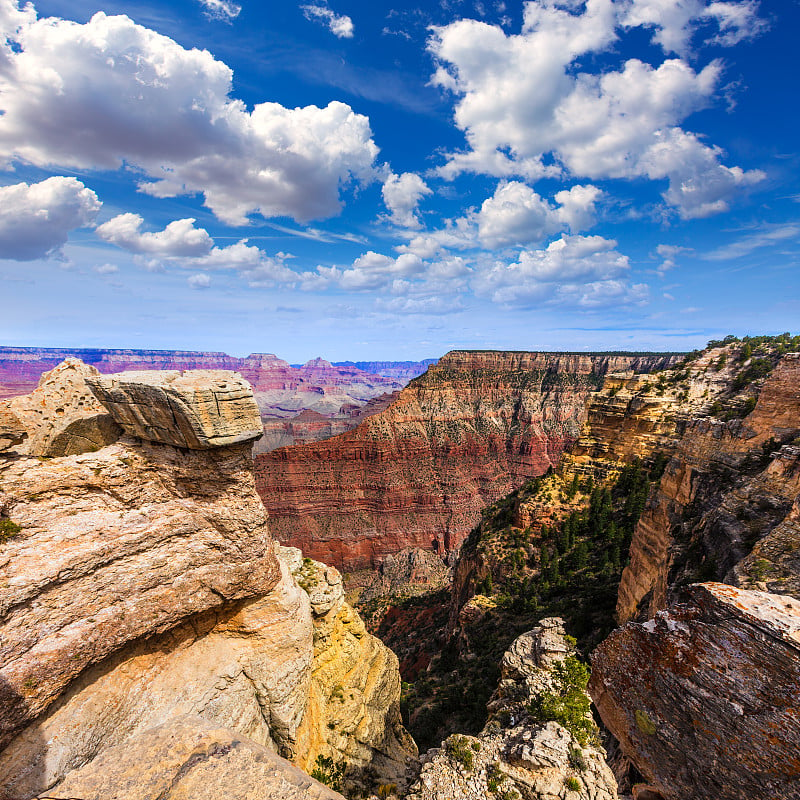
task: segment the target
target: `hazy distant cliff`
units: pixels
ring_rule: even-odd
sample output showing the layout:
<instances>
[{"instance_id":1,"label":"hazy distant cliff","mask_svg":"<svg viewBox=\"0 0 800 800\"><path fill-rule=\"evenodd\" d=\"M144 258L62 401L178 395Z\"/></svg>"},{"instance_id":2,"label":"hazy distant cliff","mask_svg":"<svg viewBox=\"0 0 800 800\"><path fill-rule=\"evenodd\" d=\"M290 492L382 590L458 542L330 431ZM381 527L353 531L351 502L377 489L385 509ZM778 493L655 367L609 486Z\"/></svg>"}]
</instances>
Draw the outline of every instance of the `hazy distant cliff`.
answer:
<instances>
[{"instance_id":1,"label":"hazy distant cliff","mask_svg":"<svg viewBox=\"0 0 800 800\"><path fill-rule=\"evenodd\" d=\"M272 531L281 542L294 544L318 559L349 569L363 568L408 545L443 551L456 547L478 519L480 509L518 484L556 465L565 447L577 438L585 413L586 397L600 386L606 372L624 370L647 371L667 365L676 357L662 354L574 354L484 351L453 351L410 383L390 408L364 421L357 429L325 441L281 449L256 457L256 486L270 514Z\"/></svg>"}]
</instances>

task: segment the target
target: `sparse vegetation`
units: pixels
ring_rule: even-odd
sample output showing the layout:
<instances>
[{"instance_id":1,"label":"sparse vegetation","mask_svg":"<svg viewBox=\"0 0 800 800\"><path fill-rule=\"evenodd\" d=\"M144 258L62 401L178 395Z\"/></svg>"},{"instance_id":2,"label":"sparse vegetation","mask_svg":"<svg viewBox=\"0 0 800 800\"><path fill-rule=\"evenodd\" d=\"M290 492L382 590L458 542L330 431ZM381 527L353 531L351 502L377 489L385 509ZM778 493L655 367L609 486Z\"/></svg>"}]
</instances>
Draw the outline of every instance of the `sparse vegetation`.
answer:
<instances>
[{"instance_id":1,"label":"sparse vegetation","mask_svg":"<svg viewBox=\"0 0 800 800\"><path fill-rule=\"evenodd\" d=\"M582 787L580 782L577 778L573 777L568 777L565 782L565 787L570 791L579 792Z\"/></svg>"},{"instance_id":2,"label":"sparse vegetation","mask_svg":"<svg viewBox=\"0 0 800 800\"><path fill-rule=\"evenodd\" d=\"M328 786L335 791L342 792L346 767L343 761L337 762L331 757L320 754L317 757L314 767L311 772L311 777Z\"/></svg>"},{"instance_id":3,"label":"sparse vegetation","mask_svg":"<svg viewBox=\"0 0 800 800\"><path fill-rule=\"evenodd\" d=\"M9 519L0 519L0 547L19 535L22 529L21 526Z\"/></svg>"},{"instance_id":4,"label":"sparse vegetation","mask_svg":"<svg viewBox=\"0 0 800 800\"><path fill-rule=\"evenodd\" d=\"M472 742L465 736L457 735L453 735L446 742L445 749L449 757L461 764L470 772L474 769L474 765L475 753L480 750L480 744L476 741Z\"/></svg>"}]
</instances>

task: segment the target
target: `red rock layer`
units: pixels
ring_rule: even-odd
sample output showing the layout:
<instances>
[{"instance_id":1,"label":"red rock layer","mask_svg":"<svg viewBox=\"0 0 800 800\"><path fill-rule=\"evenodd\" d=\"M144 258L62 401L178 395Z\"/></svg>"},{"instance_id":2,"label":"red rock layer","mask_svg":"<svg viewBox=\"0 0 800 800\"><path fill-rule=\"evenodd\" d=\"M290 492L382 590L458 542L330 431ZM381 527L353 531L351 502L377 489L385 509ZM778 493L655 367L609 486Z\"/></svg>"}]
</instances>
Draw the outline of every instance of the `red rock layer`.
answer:
<instances>
[{"instance_id":1,"label":"red rock layer","mask_svg":"<svg viewBox=\"0 0 800 800\"><path fill-rule=\"evenodd\" d=\"M255 392L275 390L307 389L364 384L380 390L369 393L369 398L384 391L399 389L403 384L394 378L371 374L352 366L335 367L323 359L314 359L298 369L272 354L252 354L244 358L236 358L220 352L101 349L77 349L0 347L0 397L10 397L28 393L36 387L40 376L68 357L76 357L106 374L132 370L173 369L224 369L238 371L251 383Z\"/></svg>"},{"instance_id":2,"label":"red rock layer","mask_svg":"<svg viewBox=\"0 0 800 800\"><path fill-rule=\"evenodd\" d=\"M302 548L307 555L349 571L376 565L384 556L407 547L421 547L444 552L457 547L479 518L481 509L516 486L556 465L564 448L576 439L585 418L586 396L601 385L604 373L629 369L647 371L670 362L672 356L594 355L523 352L453 351L408 385L389 409L371 417L354 430L323 442L276 450L256 458L256 485L271 517L271 529L280 541Z\"/></svg>"}]
</instances>

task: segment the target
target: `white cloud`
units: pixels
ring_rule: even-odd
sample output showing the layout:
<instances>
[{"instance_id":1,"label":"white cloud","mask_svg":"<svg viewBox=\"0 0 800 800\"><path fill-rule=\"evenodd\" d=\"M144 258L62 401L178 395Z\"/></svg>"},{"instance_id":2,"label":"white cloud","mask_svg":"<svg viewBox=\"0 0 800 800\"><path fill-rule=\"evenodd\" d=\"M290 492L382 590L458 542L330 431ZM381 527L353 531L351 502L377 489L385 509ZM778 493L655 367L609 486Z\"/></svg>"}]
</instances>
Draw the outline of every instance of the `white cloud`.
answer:
<instances>
[{"instance_id":1,"label":"white cloud","mask_svg":"<svg viewBox=\"0 0 800 800\"><path fill-rule=\"evenodd\" d=\"M390 173L383 186L382 191L383 200L390 213L390 221L400 227L415 229L420 227L420 222L416 214L417 207L422 197L432 194L432 191L417 173L404 173L400 175Z\"/></svg>"},{"instance_id":2,"label":"white cloud","mask_svg":"<svg viewBox=\"0 0 800 800\"><path fill-rule=\"evenodd\" d=\"M211 284L211 279L209 275L204 273L200 273L191 276L186 280L192 289L202 289L209 288Z\"/></svg>"},{"instance_id":3,"label":"white cloud","mask_svg":"<svg viewBox=\"0 0 800 800\"><path fill-rule=\"evenodd\" d=\"M102 239L134 253L153 255L159 257L185 257L206 255L210 252L214 244L212 239L205 229L194 227L195 219L191 218L173 221L162 231L154 233L142 233L140 229L144 221L140 215L132 213L124 213L113 218L96 229L97 235Z\"/></svg>"},{"instance_id":4,"label":"white cloud","mask_svg":"<svg viewBox=\"0 0 800 800\"><path fill-rule=\"evenodd\" d=\"M473 281L473 287L478 295L488 297L495 302L515 306L530 307L542 304L568 304L589 308L606 305L640 303L647 299L647 287L643 284L631 284L626 280L630 267L628 257L616 251L616 241L597 236L564 236L542 249L521 252L517 261L511 264L498 262L479 272Z\"/></svg>"},{"instance_id":5,"label":"white cloud","mask_svg":"<svg viewBox=\"0 0 800 800\"><path fill-rule=\"evenodd\" d=\"M55 255L67 241L69 233L76 229L92 225L102 205L95 193L74 177L51 177L41 182L32 184L22 183L0 188L0 257L22 261L32 260Z\"/></svg>"},{"instance_id":6,"label":"white cloud","mask_svg":"<svg viewBox=\"0 0 800 800\"><path fill-rule=\"evenodd\" d=\"M669 59L657 67L632 58L620 69L592 75L574 68L579 57L608 49L617 37L618 14L623 7L633 13L634 7L605 0L587 0L585 8L569 0L549 0L540 3L526 2L522 34L506 35L500 28L472 20L461 20L435 30L427 46L439 63L432 81L457 95L455 123L465 134L469 150L451 154L439 173L449 179L466 170L501 177L522 176L532 180L565 173L594 179L646 177L670 181L663 198L687 219L722 211L738 190L762 179L764 174L720 164L722 153L677 126L691 113L710 104L717 89L723 66L716 61L697 72L681 59Z\"/></svg>"},{"instance_id":7,"label":"white cloud","mask_svg":"<svg viewBox=\"0 0 800 800\"><path fill-rule=\"evenodd\" d=\"M422 259L412 254L402 254L396 258L369 251L356 259L350 267L318 267L316 272L303 272L301 287L306 290L323 290L333 286L352 291L363 291L384 288L396 278L405 278L417 275L423 271L425 265Z\"/></svg>"},{"instance_id":8,"label":"white cloud","mask_svg":"<svg viewBox=\"0 0 800 800\"><path fill-rule=\"evenodd\" d=\"M659 244L656 249L657 253L663 259L661 264L657 268L657 272L662 278L667 271L676 267L677 263L676 258L682 254L692 252L691 248L673 245Z\"/></svg>"},{"instance_id":9,"label":"white cloud","mask_svg":"<svg viewBox=\"0 0 800 800\"><path fill-rule=\"evenodd\" d=\"M793 240L800 240L800 226L796 223L786 223L777 225L766 225L757 230L743 236L735 241L711 251L704 256L706 259L722 261L743 257L758 250L777 246Z\"/></svg>"},{"instance_id":10,"label":"white cloud","mask_svg":"<svg viewBox=\"0 0 800 800\"><path fill-rule=\"evenodd\" d=\"M119 272L119 267L116 265L107 263L95 267L94 271L102 275L113 274Z\"/></svg>"},{"instance_id":11,"label":"white cloud","mask_svg":"<svg viewBox=\"0 0 800 800\"><path fill-rule=\"evenodd\" d=\"M225 223L244 224L248 213L259 212L266 217L289 216L301 221L335 215L340 209L340 188L351 180L369 182L375 178L373 163L377 152L367 119L343 103L288 109L276 103L261 103L249 111L241 101L231 99L232 71L206 51L185 49L171 39L137 24L124 16L108 16L100 11L83 25L60 19L26 20L15 37L17 52L5 52L6 66L0 73L3 114L0 118L0 162L21 159L41 167L62 165L78 169L114 169L126 164L141 169L148 178L139 188L159 198L202 192L207 206Z\"/></svg>"},{"instance_id":12,"label":"white cloud","mask_svg":"<svg viewBox=\"0 0 800 800\"><path fill-rule=\"evenodd\" d=\"M198 0L205 9L205 14L210 18L230 22L238 16L241 11L241 6L227 0Z\"/></svg>"},{"instance_id":13,"label":"white cloud","mask_svg":"<svg viewBox=\"0 0 800 800\"><path fill-rule=\"evenodd\" d=\"M313 4L301 6L305 18L311 21L320 21L328 27L331 33L340 38L352 38L354 33L354 28L353 23L350 17L345 15L338 15L325 5Z\"/></svg>"},{"instance_id":14,"label":"white cloud","mask_svg":"<svg viewBox=\"0 0 800 800\"><path fill-rule=\"evenodd\" d=\"M715 23L719 31L710 39L714 43L730 47L745 39L753 38L763 32L767 25L758 15L758 2L712 2L708 4L703 0L633 0L623 7L621 22L626 27L645 27L654 28L653 41L662 47L664 51L685 54L689 51L691 40L697 29L704 24Z\"/></svg>"}]
</instances>

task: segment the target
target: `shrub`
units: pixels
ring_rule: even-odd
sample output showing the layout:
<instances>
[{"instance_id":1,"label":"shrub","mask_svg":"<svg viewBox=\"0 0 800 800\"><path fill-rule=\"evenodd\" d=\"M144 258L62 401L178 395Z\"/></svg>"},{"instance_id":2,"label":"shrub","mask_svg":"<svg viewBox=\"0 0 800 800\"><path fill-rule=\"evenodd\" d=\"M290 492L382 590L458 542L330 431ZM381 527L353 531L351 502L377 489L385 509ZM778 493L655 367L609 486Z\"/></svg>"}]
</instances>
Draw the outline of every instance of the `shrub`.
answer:
<instances>
[{"instance_id":1,"label":"shrub","mask_svg":"<svg viewBox=\"0 0 800 800\"><path fill-rule=\"evenodd\" d=\"M570 766L574 769L582 772L587 769L587 764L581 749L577 747L570 747L568 757Z\"/></svg>"},{"instance_id":2,"label":"shrub","mask_svg":"<svg viewBox=\"0 0 800 800\"><path fill-rule=\"evenodd\" d=\"M470 741L466 736L454 735L447 740L445 748L448 756L462 765L469 771L474 770L474 753L481 748L477 742L470 743Z\"/></svg>"},{"instance_id":3,"label":"shrub","mask_svg":"<svg viewBox=\"0 0 800 800\"><path fill-rule=\"evenodd\" d=\"M580 782L577 778L573 777L566 778L565 785L568 791L580 792L582 787Z\"/></svg>"},{"instance_id":4,"label":"shrub","mask_svg":"<svg viewBox=\"0 0 800 800\"><path fill-rule=\"evenodd\" d=\"M317 755L316 764L311 773L311 777L328 786L335 791L343 791L343 783L346 766L344 762L336 762L332 757L321 755Z\"/></svg>"},{"instance_id":5,"label":"shrub","mask_svg":"<svg viewBox=\"0 0 800 800\"><path fill-rule=\"evenodd\" d=\"M20 526L9 519L0 519L0 546L1 546L12 539L17 537L21 530Z\"/></svg>"}]
</instances>

